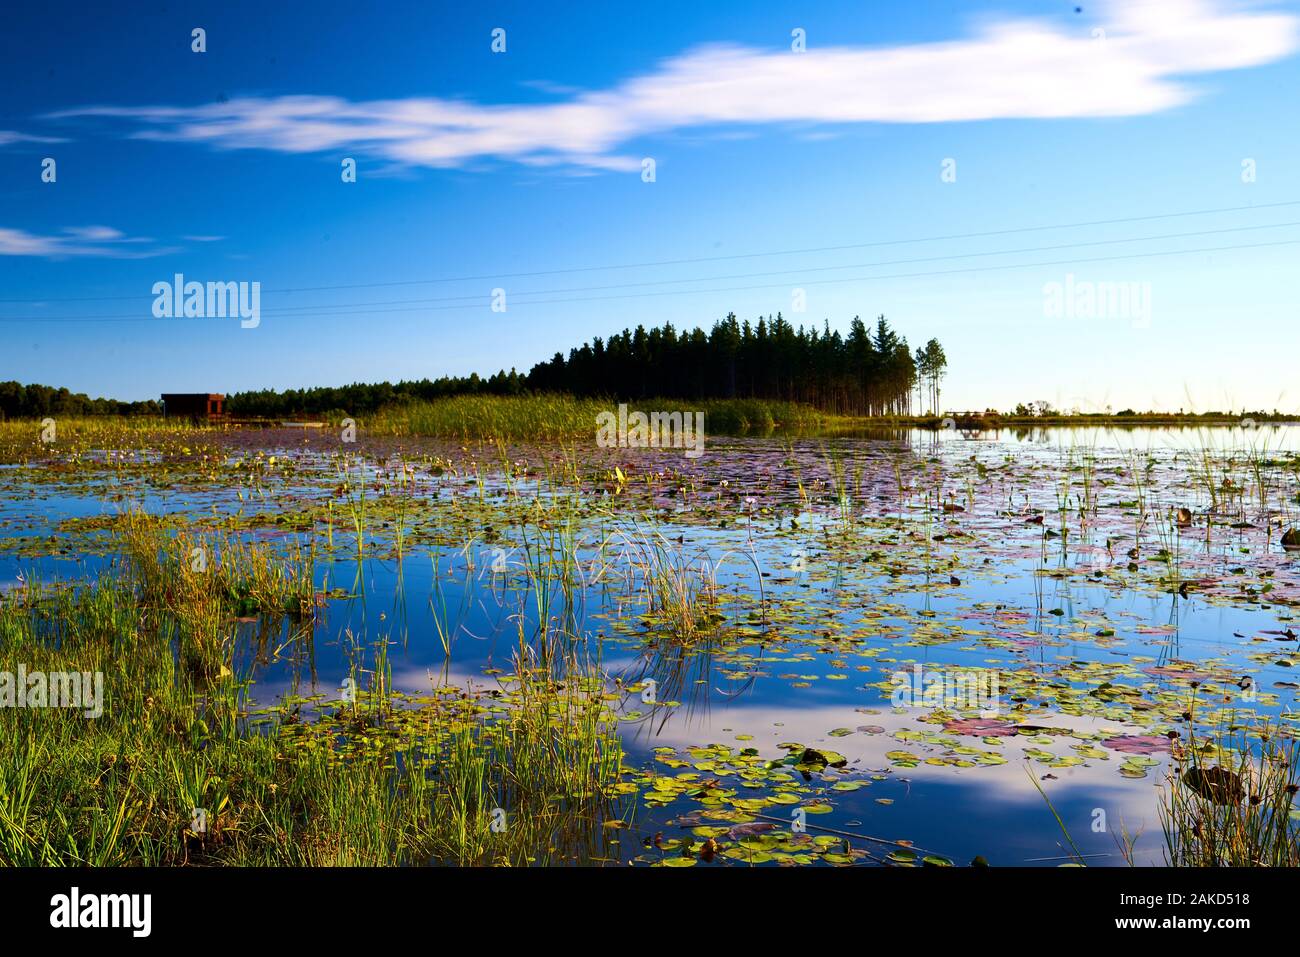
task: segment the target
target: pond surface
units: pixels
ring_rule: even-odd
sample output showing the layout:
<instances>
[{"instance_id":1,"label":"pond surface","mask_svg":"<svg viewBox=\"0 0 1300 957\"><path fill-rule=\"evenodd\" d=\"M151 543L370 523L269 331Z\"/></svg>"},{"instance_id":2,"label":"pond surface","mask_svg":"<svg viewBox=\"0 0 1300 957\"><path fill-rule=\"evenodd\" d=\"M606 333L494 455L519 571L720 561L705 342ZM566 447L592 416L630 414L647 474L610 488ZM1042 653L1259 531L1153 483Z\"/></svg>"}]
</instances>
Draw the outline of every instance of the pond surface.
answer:
<instances>
[{"instance_id":1,"label":"pond surface","mask_svg":"<svg viewBox=\"0 0 1300 957\"><path fill-rule=\"evenodd\" d=\"M555 628L580 636L616 694L629 776L638 783L626 829L605 836L588 859L657 862L688 832L750 840L750 861L800 863L759 840L770 824L786 832L797 817L834 863L869 863L899 847L865 842L872 855L838 857L840 835L874 836L963 864L980 854L992 865L1061 864L1081 853L1090 866L1163 863L1160 805L1174 747L1211 728L1263 720L1295 733L1300 554L1282 546L1282 532L1300 523L1300 427L1236 429L1040 430L980 434L910 432L855 439L712 438L699 460L668 450L496 447L418 439L370 439L344 445L335 434L286 430L133 440L119 449L45 449L0 469L0 596L30 581L74 581L113 573L115 528L133 511L211 535L234 534L314 555L313 578L323 604L310 641L267 641L264 626L244 621L236 659L258 706L335 696L360 653L386 641L394 688L416 694L438 685L491 688L521 650ZM655 570L713 610L704 627L685 637L653 599ZM571 559L577 587L535 573L538 557Z\"/></svg>"}]
</instances>

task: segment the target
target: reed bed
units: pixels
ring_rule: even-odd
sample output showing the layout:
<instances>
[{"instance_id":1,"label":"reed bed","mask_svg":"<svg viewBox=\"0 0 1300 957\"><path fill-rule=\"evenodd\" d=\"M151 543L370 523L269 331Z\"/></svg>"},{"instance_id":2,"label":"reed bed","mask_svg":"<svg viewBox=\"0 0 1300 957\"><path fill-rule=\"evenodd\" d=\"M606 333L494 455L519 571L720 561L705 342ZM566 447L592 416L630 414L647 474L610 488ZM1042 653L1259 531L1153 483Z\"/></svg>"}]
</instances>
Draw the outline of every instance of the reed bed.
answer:
<instances>
[{"instance_id":1,"label":"reed bed","mask_svg":"<svg viewBox=\"0 0 1300 957\"><path fill-rule=\"evenodd\" d=\"M503 692L435 687L432 695L412 697L393 692L385 640L377 643L361 668L357 692L335 700L296 699L256 709L237 653L249 627L263 635L268 627L284 641L306 640L314 610L309 553L283 556L266 545L227 539L214 545L137 520L125 533L111 574L53 589L34 582L0 605L0 671L99 672L103 677L102 714L64 708L0 708L0 739L10 742L10 759L0 763L0 864L19 866L506 864L600 858L623 762L598 668L576 650L549 662L544 674L523 654Z\"/></svg>"},{"instance_id":2,"label":"reed bed","mask_svg":"<svg viewBox=\"0 0 1300 957\"><path fill-rule=\"evenodd\" d=\"M548 441L595 437L598 417L602 412L618 412L618 400L580 399L565 395L545 394L525 396L460 396L426 402L410 402L385 408L362 424L370 433L386 435L424 435L463 440ZM777 429L797 431L815 429L827 421L827 416L806 405L758 400L693 400L652 398L626 401L630 410L655 411L699 411L704 414L706 434L765 434Z\"/></svg>"},{"instance_id":3,"label":"reed bed","mask_svg":"<svg viewBox=\"0 0 1300 957\"><path fill-rule=\"evenodd\" d=\"M1198 738L1194 732L1185 745L1175 748L1175 762L1166 782L1159 813L1165 838L1167 862L1172 866L1211 867L1300 867L1300 814L1295 797L1300 788L1300 745L1292 735L1265 722L1239 724L1230 717L1223 725Z\"/></svg>"}]
</instances>

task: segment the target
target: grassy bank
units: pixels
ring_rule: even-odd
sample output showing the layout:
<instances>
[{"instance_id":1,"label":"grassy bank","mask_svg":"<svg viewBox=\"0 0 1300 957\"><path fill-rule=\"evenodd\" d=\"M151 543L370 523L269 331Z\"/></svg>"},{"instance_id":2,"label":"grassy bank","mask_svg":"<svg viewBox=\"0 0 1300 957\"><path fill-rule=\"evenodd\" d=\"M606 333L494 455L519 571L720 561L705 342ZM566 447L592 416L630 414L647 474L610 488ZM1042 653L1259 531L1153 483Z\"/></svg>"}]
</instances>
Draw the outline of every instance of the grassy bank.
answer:
<instances>
[{"instance_id":1,"label":"grassy bank","mask_svg":"<svg viewBox=\"0 0 1300 957\"><path fill-rule=\"evenodd\" d=\"M11 419L0 422L0 460L11 461L55 448L74 446L82 449L131 447L143 449L151 447L151 439L170 436L179 438L199 432L200 427L186 420L167 419L157 416L78 416L74 417L48 417L41 419Z\"/></svg>"},{"instance_id":2,"label":"grassy bank","mask_svg":"<svg viewBox=\"0 0 1300 957\"><path fill-rule=\"evenodd\" d=\"M1189 414L1136 413L1021 416L995 413L900 416L861 416L827 413L805 404L749 399L719 399L697 400L654 398L626 402L629 412L702 412L705 418L705 435L849 435L908 428L973 431L1054 427L1167 428L1235 427L1296 422L1300 416L1254 413L1246 417L1221 413ZM554 442L593 437L600 413L618 411L619 399L579 399L562 393L515 396L469 395L393 404L370 416L355 416L343 409L322 414L304 413L294 419L323 420L336 427L346 418L354 418L362 432L392 436L425 436L466 441ZM21 461L51 449L73 447L83 449L131 446L145 448L163 438L178 441L214 431L214 427L153 416L82 416L0 422L0 461ZM253 428L276 422L242 422L238 427Z\"/></svg>"},{"instance_id":3,"label":"grassy bank","mask_svg":"<svg viewBox=\"0 0 1300 957\"><path fill-rule=\"evenodd\" d=\"M116 574L51 591L32 584L0 603L0 672L102 674L100 707L0 707L0 735L9 753L0 766L0 865L374 865L436 862L466 864L560 862L599 844L623 758L594 671L576 652L502 677L503 690L488 694L441 686L415 697L393 691L385 639L356 651L354 690L335 700L288 698L256 711L248 706L249 681L236 649L309 640L314 609L310 554L281 558L260 547L231 542L198 561L196 540L165 536L143 524L126 533Z\"/></svg>"},{"instance_id":4,"label":"grassy bank","mask_svg":"<svg viewBox=\"0 0 1300 957\"><path fill-rule=\"evenodd\" d=\"M565 395L545 394L519 397L487 396L464 396L392 406L359 424L371 433L393 435L424 435L448 438L541 441L593 437L597 428L597 417L604 412L618 412L617 400L580 399ZM826 424L830 418L809 406L756 400L714 400L649 399L627 401L629 412L703 412L707 434L766 434L777 430L788 431L816 430Z\"/></svg>"}]
</instances>

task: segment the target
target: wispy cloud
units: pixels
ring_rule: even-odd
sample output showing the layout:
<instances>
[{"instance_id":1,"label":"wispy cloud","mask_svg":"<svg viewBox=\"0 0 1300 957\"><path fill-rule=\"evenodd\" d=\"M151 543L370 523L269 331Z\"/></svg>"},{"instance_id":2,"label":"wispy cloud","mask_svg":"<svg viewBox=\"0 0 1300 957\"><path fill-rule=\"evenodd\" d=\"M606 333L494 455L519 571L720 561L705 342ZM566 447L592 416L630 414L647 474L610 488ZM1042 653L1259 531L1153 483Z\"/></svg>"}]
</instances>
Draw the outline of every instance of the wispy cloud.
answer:
<instances>
[{"instance_id":1,"label":"wispy cloud","mask_svg":"<svg viewBox=\"0 0 1300 957\"><path fill-rule=\"evenodd\" d=\"M159 247L151 245L155 241L147 237L131 237L112 227L97 225L65 228L61 233L46 235L31 233L21 229L0 227L0 256L29 256L55 259L77 257L91 257L133 259L151 258L176 251L174 247Z\"/></svg>"},{"instance_id":2,"label":"wispy cloud","mask_svg":"<svg viewBox=\"0 0 1300 957\"><path fill-rule=\"evenodd\" d=\"M92 241L110 242L124 239L126 238L122 232L112 227L97 225L96 226L74 227L68 227L64 231L77 239Z\"/></svg>"},{"instance_id":3,"label":"wispy cloud","mask_svg":"<svg viewBox=\"0 0 1300 957\"><path fill-rule=\"evenodd\" d=\"M1224 0L1168 0L1146 3L1112 0L1095 21L1014 19L984 23L963 39L888 47L820 46L814 34L805 53L727 45L697 47L606 90L578 93L556 103L502 105L430 97L356 102L329 96L244 97L200 106L94 106L62 111L55 118L95 116L130 121L135 138L208 144L221 149L262 149L291 153L349 150L404 165L451 167L490 157L537 165L567 164L592 169L635 169L640 159L620 152L639 137L689 128L750 127L763 124L929 123L1017 118L1113 117L1156 113L1191 101L1198 95L1188 76L1258 66L1286 57L1297 49L1298 18L1287 13L1233 10Z\"/></svg>"},{"instance_id":4,"label":"wispy cloud","mask_svg":"<svg viewBox=\"0 0 1300 957\"><path fill-rule=\"evenodd\" d=\"M68 142L65 138L30 134L9 130L0 130L0 146L23 142L40 143L57 143Z\"/></svg>"}]
</instances>

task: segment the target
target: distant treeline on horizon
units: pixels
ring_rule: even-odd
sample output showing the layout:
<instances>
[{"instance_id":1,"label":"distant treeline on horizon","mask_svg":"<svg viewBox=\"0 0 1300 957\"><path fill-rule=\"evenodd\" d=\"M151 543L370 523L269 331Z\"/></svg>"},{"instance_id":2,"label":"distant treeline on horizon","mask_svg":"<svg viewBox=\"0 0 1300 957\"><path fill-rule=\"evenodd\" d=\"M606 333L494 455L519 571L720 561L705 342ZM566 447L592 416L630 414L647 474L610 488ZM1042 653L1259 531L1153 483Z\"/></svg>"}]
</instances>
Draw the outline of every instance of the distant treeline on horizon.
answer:
<instances>
[{"instance_id":1,"label":"distant treeline on horizon","mask_svg":"<svg viewBox=\"0 0 1300 957\"><path fill-rule=\"evenodd\" d=\"M129 402L103 398L91 398L83 393L73 393L68 389L35 384L24 385L16 381L0 382L0 418L38 418L48 416L131 415L160 415L162 410L161 402L152 400Z\"/></svg>"},{"instance_id":2,"label":"distant treeline on horizon","mask_svg":"<svg viewBox=\"0 0 1300 957\"><path fill-rule=\"evenodd\" d=\"M590 342L535 365L526 375L504 370L485 378L476 373L467 376L301 389L244 391L227 395L225 413L238 418L282 419L305 416L365 416L402 403L469 395L513 396L542 393L567 393L578 397L632 400L653 398L702 399L757 399L804 403L828 413L851 415L941 415L939 387L948 367L943 348L935 338L913 351L881 315L872 331L856 316L846 337L828 327L794 328L778 313L775 317L741 322L731 313L706 332L701 327L679 334L670 323L647 330L642 326ZM162 415L160 400L126 402L89 396L56 387L0 382L0 418L96 415ZM1009 417L1046 418L1064 415L1043 402L1018 405ZM1226 413L1144 413L1124 408L1115 417L1222 417Z\"/></svg>"},{"instance_id":3,"label":"distant treeline on horizon","mask_svg":"<svg viewBox=\"0 0 1300 957\"><path fill-rule=\"evenodd\" d=\"M341 387L242 392L227 396L226 409L231 415L268 418L337 412L361 416L405 400L430 400L456 395L514 395L549 392L633 400L653 397L695 399L726 398L764 399L805 403L827 412L846 414L910 414L919 387L925 387L932 408L938 408L938 386L948 365L941 346L933 339L913 356L905 338L897 335L882 315L871 332L856 316L846 337L824 325L823 330L793 327L780 316L741 322L731 313L707 332L700 328L679 334L670 323L647 330L642 326L590 342L535 365L526 376L503 370L491 376L446 377L409 382L349 385Z\"/></svg>"}]
</instances>

